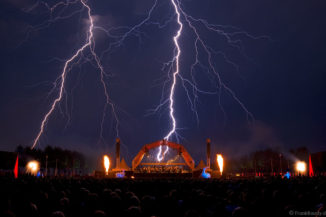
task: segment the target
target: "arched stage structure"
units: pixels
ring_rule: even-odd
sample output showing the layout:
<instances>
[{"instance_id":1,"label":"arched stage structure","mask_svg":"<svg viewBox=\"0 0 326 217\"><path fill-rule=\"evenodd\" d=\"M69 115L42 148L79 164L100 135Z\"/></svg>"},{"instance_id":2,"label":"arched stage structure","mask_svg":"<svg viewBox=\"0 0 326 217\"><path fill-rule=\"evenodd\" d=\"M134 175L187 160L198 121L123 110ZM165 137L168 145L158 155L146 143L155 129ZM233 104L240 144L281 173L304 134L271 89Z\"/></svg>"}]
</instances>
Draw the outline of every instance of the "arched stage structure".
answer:
<instances>
[{"instance_id":1,"label":"arched stage structure","mask_svg":"<svg viewBox=\"0 0 326 217\"><path fill-rule=\"evenodd\" d=\"M170 148L177 150L180 155L182 156L185 161L185 164L192 170L194 170L195 166L195 164L192 158L185 148L182 145L168 141L164 140L159 140L161 141L152 142L154 143L144 145L139 152L135 157L132 162L132 170L136 170L134 169L137 168L141 162L145 154L149 152L149 150L156 148L162 145L163 146L167 146ZM156 164L164 165L165 163L158 163ZM172 164L168 164L166 163L166 165L170 165Z\"/></svg>"}]
</instances>

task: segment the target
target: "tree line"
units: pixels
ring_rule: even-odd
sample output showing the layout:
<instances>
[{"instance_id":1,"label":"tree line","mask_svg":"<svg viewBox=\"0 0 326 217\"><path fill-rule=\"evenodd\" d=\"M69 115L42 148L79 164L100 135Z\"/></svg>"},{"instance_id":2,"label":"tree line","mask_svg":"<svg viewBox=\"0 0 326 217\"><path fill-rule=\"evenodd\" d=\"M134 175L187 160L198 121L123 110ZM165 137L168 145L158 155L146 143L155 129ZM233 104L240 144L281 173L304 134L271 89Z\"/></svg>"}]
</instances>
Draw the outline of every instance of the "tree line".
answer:
<instances>
[{"instance_id":1,"label":"tree line","mask_svg":"<svg viewBox=\"0 0 326 217\"><path fill-rule=\"evenodd\" d=\"M77 151L67 150L69 149L63 149L59 147L53 147L48 145L44 150L40 149L32 149L29 147L24 147L20 145L16 149L16 153L18 154L19 158L20 165L26 165L28 161L33 160L37 160L41 164L41 168L45 168L46 166L49 168L56 168L60 170L69 169L85 169L88 167L86 163L85 156L81 153Z\"/></svg>"}]
</instances>

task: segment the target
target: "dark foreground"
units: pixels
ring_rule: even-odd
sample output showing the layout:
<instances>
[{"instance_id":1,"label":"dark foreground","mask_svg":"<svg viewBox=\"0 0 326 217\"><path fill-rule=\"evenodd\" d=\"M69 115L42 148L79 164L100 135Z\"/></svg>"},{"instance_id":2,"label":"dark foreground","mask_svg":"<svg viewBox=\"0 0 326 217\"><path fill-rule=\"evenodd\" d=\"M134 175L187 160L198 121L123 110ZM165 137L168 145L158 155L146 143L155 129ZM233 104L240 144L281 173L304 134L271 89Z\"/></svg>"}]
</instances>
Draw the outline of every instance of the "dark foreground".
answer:
<instances>
[{"instance_id":1,"label":"dark foreground","mask_svg":"<svg viewBox=\"0 0 326 217\"><path fill-rule=\"evenodd\" d=\"M73 179L46 179L27 177L16 180L6 177L1 177L0 216L38 216L42 217L53 216L63 216L68 217L77 216L81 217L104 216L189 216L307 216L326 215L326 178L299 178L287 180L279 178L269 179L227 180L166 180L153 179L131 180L81 178Z\"/></svg>"}]
</instances>

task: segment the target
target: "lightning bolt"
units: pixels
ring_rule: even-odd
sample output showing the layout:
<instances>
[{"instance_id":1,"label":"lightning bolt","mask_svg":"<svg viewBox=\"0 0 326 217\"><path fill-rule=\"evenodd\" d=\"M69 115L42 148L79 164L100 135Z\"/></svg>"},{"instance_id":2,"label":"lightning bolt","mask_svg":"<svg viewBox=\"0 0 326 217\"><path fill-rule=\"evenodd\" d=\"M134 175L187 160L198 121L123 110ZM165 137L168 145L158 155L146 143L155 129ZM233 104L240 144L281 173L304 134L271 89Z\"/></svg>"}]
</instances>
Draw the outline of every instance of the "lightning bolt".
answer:
<instances>
[{"instance_id":1,"label":"lightning bolt","mask_svg":"<svg viewBox=\"0 0 326 217\"><path fill-rule=\"evenodd\" d=\"M161 24L157 22L149 22L153 11L157 5L158 0L155 0L148 13L148 16L136 25L131 27L121 26L123 27L115 27L108 30L103 27L94 25L94 21L91 15L91 9L85 0L75 0L63 2L58 2L52 7L42 1L38 1L30 7L23 10L26 12L30 12L38 7L43 6L49 11L49 19L35 26L28 26L26 37L23 42L27 40L31 32L40 30L48 27L54 22L72 17L72 16L81 12L86 8L89 22L90 23L87 34L87 38L85 44L76 51L72 57L64 62L64 66L60 77L57 78L52 89L49 94L55 91L59 85L59 95L52 103L49 111L45 115L41 123L40 129L33 143L32 148L33 148L38 144L40 139L44 132L47 123L54 110L61 101L65 93L66 74L76 65L80 63L80 60L76 61L79 56L83 56L83 52L87 49L89 49L96 66L100 72L100 81L103 87L105 99L106 99L103 110L100 128L100 133L99 142L104 142L103 134L104 130L104 124L106 117L108 108L110 107L115 124L116 137L119 137L119 121L115 106L110 98L105 79L108 75L105 71L101 63L101 60L106 53L110 51L112 54L114 49L122 46L125 40L132 35L138 37L141 41L141 35L145 35L145 33L141 32L140 28L145 25L156 25L162 28L167 24L160 26ZM102 31L111 39L116 40L112 43L110 43L109 47L102 52L100 56L96 54L95 47L94 30L98 30ZM66 11L69 6L79 2L82 4L82 8L66 15L62 15ZM56 9L60 9L59 16L54 16L53 14ZM68 119L67 126L71 116L67 113ZM120 32L125 31L123 34L117 34L114 32ZM88 57L85 57L86 61L90 61ZM66 100L66 108L67 106L67 98Z\"/></svg>"},{"instance_id":2,"label":"lightning bolt","mask_svg":"<svg viewBox=\"0 0 326 217\"><path fill-rule=\"evenodd\" d=\"M175 70L173 73L173 79L170 92L169 99L169 112L170 118L172 122L172 127L171 129L164 138L164 140L169 140L169 139L173 133L174 134L176 130L176 120L174 116L174 99L175 87L177 83L177 76L179 73L179 63L181 52L180 46L179 43L179 39L181 35L183 27L183 25L181 21L180 20L180 15L179 8L175 0L170 0L173 5L175 12L177 16L177 22L179 26L179 28L176 34L173 38L176 50L176 54L173 59L173 61L175 64ZM159 162L163 160L165 156L169 149L167 145L165 149L165 150L162 154L162 146L159 146L159 151L157 155L157 159Z\"/></svg>"},{"instance_id":3,"label":"lightning bolt","mask_svg":"<svg viewBox=\"0 0 326 217\"><path fill-rule=\"evenodd\" d=\"M217 51L208 45L202 37L199 30L196 25L200 25L209 32L221 36L226 40L227 44L233 48L237 49L246 57L247 57L243 51L242 46L242 42L239 37L244 36L253 40L262 39L271 39L267 36L262 36L256 37L236 27L212 24L203 19L197 19L189 15L182 9L181 0L170 0L176 16L176 22L179 26L176 33L173 37L173 40L175 48L174 55L170 61L164 64L163 70L167 67L168 69L169 79L164 82L160 104L156 108L152 110L154 113L160 110L164 106L168 103L169 116L171 123L171 127L164 139L164 143L174 135L178 141L179 136L177 132L177 122L175 116L175 110L174 106L175 98L175 90L179 80L185 91L187 99L190 103L191 109L195 115L198 123L199 123L199 118L196 105L199 97L198 94L214 95L218 95L218 100L221 110L226 118L226 113L221 102L221 94L224 91L240 106L245 113L248 121L254 121L253 115L230 87L224 83L219 72L214 64L214 57L218 55L222 57L226 62L238 70L239 67L227 57L227 55L220 51ZM182 34L182 30L186 26L191 30L194 35L195 60L190 67L190 79L183 76L180 71L180 63L181 49L179 41ZM211 80L216 80L215 90L210 91L204 90L198 87L195 77L196 66L213 75ZM168 145L163 152L162 144L159 148L157 156L157 161L162 161L169 150ZM203 50L207 57L207 66L200 60L199 49ZM172 79L167 99L164 96L164 92L166 85Z\"/></svg>"},{"instance_id":4,"label":"lightning bolt","mask_svg":"<svg viewBox=\"0 0 326 217\"><path fill-rule=\"evenodd\" d=\"M64 20L70 18L79 13L85 8L81 6L81 9L76 10L72 12L65 14L69 7L70 6L80 2L80 0L68 0L66 1L62 1L55 4L51 7L49 4L43 1L37 1L31 6L27 8L22 8L23 12L27 13L31 13L32 11L37 9L40 8L44 9L45 8L48 13L47 12L48 19L44 19L44 21L36 25L28 25L25 31L26 33L25 39L20 43L19 43L18 47L28 40L30 36L31 33L48 27L52 24L60 20ZM56 15L53 14L57 11Z\"/></svg>"},{"instance_id":5,"label":"lightning bolt","mask_svg":"<svg viewBox=\"0 0 326 217\"><path fill-rule=\"evenodd\" d=\"M96 65L100 72L100 79L103 86L105 96L106 100L104 107L101 124L101 136L103 132L103 127L106 111L109 105L110 106L116 123L116 135L118 138L119 134L118 127L119 123L115 107L111 100L109 96L108 90L105 82L105 78L106 74L98 56L95 52L95 46L94 31L93 33L94 27L94 21L91 15L91 9L89 5L83 0L79 0L82 5L87 11L88 19L90 23L87 34L87 38L85 44L80 47L65 63L61 74L57 81L59 81L59 92L58 96L54 100L50 107L49 111L46 113L41 123L40 129L35 139L31 148L33 149L38 144L41 137L44 132L47 123L50 117L57 106L62 100L63 96L65 92L65 85L67 73L71 70L72 66L69 66L80 56L81 56L86 49L89 48L91 54L95 61ZM66 3L58 3L54 6L49 9L52 11L61 4L64 6L72 2ZM41 24L42 28L43 28L45 24ZM60 18L58 18L51 20L56 20Z\"/></svg>"},{"instance_id":6,"label":"lightning bolt","mask_svg":"<svg viewBox=\"0 0 326 217\"><path fill-rule=\"evenodd\" d=\"M168 140L175 131L176 129L176 120L174 116L174 96L175 88L177 81L177 76L179 73L179 63L181 52L181 50L179 44L179 39L181 35L183 27L183 25L181 21L180 20L180 15L179 8L176 3L175 0L171 0L172 5L173 4L175 11L175 12L177 15L177 22L179 26L179 28L176 35L173 38L174 43L177 51L176 56L173 58L175 63L175 70L173 73L173 80L170 93L169 100L170 104L169 105L170 112L169 112L171 120L172 120L172 128L164 138L166 140Z\"/></svg>"},{"instance_id":7,"label":"lightning bolt","mask_svg":"<svg viewBox=\"0 0 326 217\"><path fill-rule=\"evenodd\" d=\"M94 25L94 21L91 15L91 9L85 0L72 0L74 1L60 2L50 8L46 3L42 3L51 13L57 9L63 7L60 14L63 14L65 8L72 4L80 2L83 8L70 14L62 16L54 17L50 16L50 21L41 23L36 29L44 28L50 25L57 20L68 18L84 9L87 9L88 19L90 24L87 33L86 41L65 63L61 74L55 82L55 87L59 87L59 93L51 105L50 109L45 115L41 123L40 129L33 143L32 149L38 144L48 121L54 110L62 100L65 90L65 85L67 73L72 69L74 65L79 63L80 59L84 57L87 61L91 60L82 55L89 48L91 58L100 72L100 80L103 87L106 101L103 110L101 125L100 140L103 140L103 127L108 109L110 108L115 121L116 135L119 136L119 121L115 106L111 100L109 94L105 79L107 75L101 63L103 56L110 51L112 55L113 50L122 46L124 42L128 37L137 36L141 42L141 37L146 34L140 30L142 27L148 25L155 25L162 29L174 20L178 27L173 37L174 50L173 55L169 62L163 64L163 71L168 71L167 76L169 78L164 81L160 103L156 108L152 109L153 113L157 112L161 109L166 106L169 111L170 128L167 133L163 138L164 142L159 148L159 151L156 157L158 161L162 161L169 150L165 143L172 138L179 140L180 136L177 131L180 127L177 123L175 112L175 94L177 85L181 86L184 90L191 109L199 124L199 116L197 110L197 106L199 94L212 95L217 95L219 104L224 115L226 115L221 102L221 96L223 92L227 93L243 110L246 115L248 120L254 120L253 116L233 90L225 84L214 62L216 57L220 56L229 64L238 69L237 65L229 59L227 55L221 51L216 51L214 47L210 47L205 41L201 33L202 28L209 32L223 37L228 45L238 50L243 54L245 54L242 48L242 41L238 38L243 36L252 39L264 39L269 37L255 37L236 27L212 24L203 19L195 18L188 14L184 11L180 0L169 0L173 9L173 15L164 23L150 21L150 20L159 0L155 0L146 17L142 20L133 26L123 26L106 29L102 27ZM182 52L182 48L180 45L180 39L185 28L189 29L194 36L194 51L195 61L190 65L189 78L184 74L186 70L180 68L180 60ZM113 42L99 55L96 54L95 47L94 30L99 30L104 32ZM215 85L213 90L201 89L197 83L196 78L197 67L207 73ZM201 60L202 56L200 52L204 52L205 62ZM38 6L35 4L30 10Z\"/></svg>"}]
</instances>

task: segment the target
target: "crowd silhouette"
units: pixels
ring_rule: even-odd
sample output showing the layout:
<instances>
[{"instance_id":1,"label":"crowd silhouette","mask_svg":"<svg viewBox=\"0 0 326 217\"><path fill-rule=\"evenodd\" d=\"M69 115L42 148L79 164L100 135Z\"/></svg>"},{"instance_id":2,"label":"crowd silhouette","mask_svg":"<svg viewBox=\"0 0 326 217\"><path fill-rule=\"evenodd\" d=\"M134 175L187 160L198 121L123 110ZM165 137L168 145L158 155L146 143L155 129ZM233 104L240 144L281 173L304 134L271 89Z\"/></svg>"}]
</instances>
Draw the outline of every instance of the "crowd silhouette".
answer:
<instances>
[{"instance_id":1,"label":"crowd silhouette","mask_svg":"<svg viewBox=\"0 0 326 217\"><path fill-rule=\"evenodd\" d=\"M74 178L39 178L28 176L17 179L6 176L1 176L0 216L57 217L69 217L76 216L83 217L120 216L133 217L142 216L146 217L157 216L165 217L172 216L184 216L188 217L207 216L287 216L294 212L324 212L326 200L326 180L322 177L299 177L287 179L282 179L281 177L244 179L212 179L208 180L198 179L116 179Z\"/></svg>"}]
</instances>

